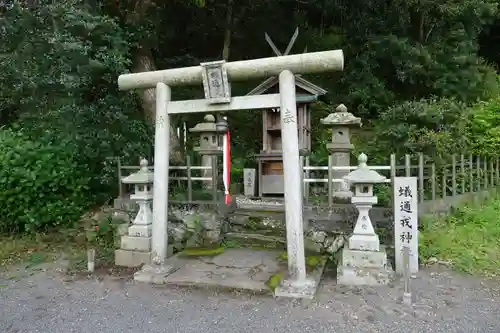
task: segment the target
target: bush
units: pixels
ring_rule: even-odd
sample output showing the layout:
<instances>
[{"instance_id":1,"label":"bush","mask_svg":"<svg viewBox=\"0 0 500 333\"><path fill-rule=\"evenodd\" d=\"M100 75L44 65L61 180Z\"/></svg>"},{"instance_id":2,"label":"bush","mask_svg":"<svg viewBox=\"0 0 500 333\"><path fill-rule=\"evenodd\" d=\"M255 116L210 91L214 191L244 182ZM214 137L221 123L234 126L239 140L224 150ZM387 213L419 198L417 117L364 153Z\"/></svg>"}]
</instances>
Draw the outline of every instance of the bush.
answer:
<instances>
[{"instance_id":1,"label":"bush","mask_svg":"<svg viewBox=\"0 0 500 333\"><path fill-rule=\"evenodd\" d=\"M381 114L374 127L375 140L380 148L384 150L390 149L395 150L385 153L395 153L399 156L407 153L414 154L422 152L427 155L437 158L447 156L451 153L459 153L467 149L468 145L467 130L469 122L469 108L463 103L448 99L424 99L416 101L409 101L393 107Z\"/></svg>"},{"instance_id":2,"label":"bush","mask_svg":"<svg viewBox=\"0 0 500 333\"><path fill-rule=\"evenodd\" d=\"M472 150L475 155L478 155L490 157L495 157L499 156L500 152L500 98L497 97L487 102L482 102L472 107L470 112L471 116L470 134L472 146Z\"/></svg>"},{"instance_id":3,"label":"bush","mask_svg":"<svg viewBox=\"0 0 500 333\"><path fill-rule=\"evenodd\" d=\"M77 151L70 143L64 142L53 144L44 137L33 140L27 139L23 134L4 129L0 131L0 203L0 232L34 232L50 228L70 225L81 216L88 205L88 180L83 170L77 163L76 155Z\"/></svg>"}]
</instances>

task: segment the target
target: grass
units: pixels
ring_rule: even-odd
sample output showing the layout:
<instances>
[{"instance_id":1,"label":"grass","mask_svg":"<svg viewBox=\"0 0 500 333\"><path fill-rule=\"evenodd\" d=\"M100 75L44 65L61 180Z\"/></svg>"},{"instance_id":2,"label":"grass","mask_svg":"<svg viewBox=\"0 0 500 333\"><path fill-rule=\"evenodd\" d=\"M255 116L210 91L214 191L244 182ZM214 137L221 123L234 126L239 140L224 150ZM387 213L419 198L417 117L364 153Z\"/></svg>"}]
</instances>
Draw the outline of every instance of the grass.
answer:
<instances>
[{"instance_id":1,"label":"grass","mask_svg":"<svg viewBox=\"0 0 500 333\"><path fill-rule=\"evenodd\" d=\"M225 248L223 247L218 247L214 248L194 248L186 249L180 253L180 256L185 257L193 257L212 256L216 256L224 252Z\"/></svg>"},{"instance_id":2,"label":"grass","mask_svg":"<svg viewBox=\"0 0 500 333\"><path fill-rule=\"evenodd\" d=\"M53 261L59 258L63 258L69 261L68 271L73 272L85 271L87 266L86 243L84 234L79 230L62 230L58 232L52 232L45 234L8 236L0 236L0 269L5 269L13 265L22 264L28 267L33 267L45 263ZM96 247L96 267L113 265L114 259L114 247L109 244L105 246L100 246Z\"/></svg>"},{"instance_id":3,"label":"grass","mask_svg":"<svg viewBox=\"0 0 500 333\"><path fill-rule=\"evenodd\" d=\"M481 204L466 206L457 210L449 216L432 220L422 220L424 229L420 232L419 245L419 252L422 259L426 260L433 257L450 263L455 270L471 274L487 276L500 276L500 197L496 196Z\"/></svg>"},{"instance_id":4,"label":"grass","mask_svg":"<svg viewBox=\"0 0 500 333\"><path fill-rule=\"evenodd\" d=\"M49 235L33 235L11 236L0 236L0 267L5 267L23 262L30 266L34 266L46 262L55 258L57 254L65 251L68 244L64 241L64 237L60 234L51 234Z\"/></svg>"}]
</instances>

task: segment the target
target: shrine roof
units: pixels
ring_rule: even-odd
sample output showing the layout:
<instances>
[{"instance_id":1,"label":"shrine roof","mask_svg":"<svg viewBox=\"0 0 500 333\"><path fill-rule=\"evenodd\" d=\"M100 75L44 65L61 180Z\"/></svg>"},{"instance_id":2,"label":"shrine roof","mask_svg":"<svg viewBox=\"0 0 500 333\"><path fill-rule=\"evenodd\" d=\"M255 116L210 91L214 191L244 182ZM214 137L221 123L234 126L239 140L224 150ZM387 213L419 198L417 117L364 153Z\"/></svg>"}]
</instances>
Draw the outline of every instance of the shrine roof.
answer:
<instances>
[{"instance_id":1,"label":"shrine roof","mask_svg":"<svg viewBox=\"0 0 500 333\"><path fill-rule=\"evenodd\" d=\"M300 75L295 75L295 85L300 88L315 96L319 96L327 94L326 90L308 81ZM279 83L278 77L271 77L264 81L246 95L259 95L264 93L271 88Z\"/></svg>"}]
</instances>

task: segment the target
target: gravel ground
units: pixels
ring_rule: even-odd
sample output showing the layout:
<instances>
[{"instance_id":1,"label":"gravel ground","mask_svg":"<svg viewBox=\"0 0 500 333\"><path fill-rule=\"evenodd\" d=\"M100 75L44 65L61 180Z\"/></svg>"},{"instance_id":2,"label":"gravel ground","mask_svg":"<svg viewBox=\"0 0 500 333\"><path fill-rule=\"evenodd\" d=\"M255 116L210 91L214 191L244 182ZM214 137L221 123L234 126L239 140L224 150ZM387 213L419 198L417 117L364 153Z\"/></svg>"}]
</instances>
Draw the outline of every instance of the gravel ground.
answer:
<instances>
[{"instance_id":1,"label":"gravel ground","mask_svg":"<svg viewBox=\"0 0 500 333\"><path fill-rule=\"evenodd\" d=\"M312 333L321 332L335 333L412 332L483 332L500 333L500 282L479 280L469 277L458 276L446 271L423 271L413 282L415 305L413 309L405 308L400 301L402 291L399 281L394 286L377 288L351 289L334 285L334 279L325 277L316 301L306 303L263 296L203 290L176 289L135 283L128 277L94 277L79 279L70 279L53 268L46 268L40 271L18 270L0 276L0 333L38 332L55 333L83 332L88 333L164 332L229 333L260 332Z\"/></svg>"}]
</instances>

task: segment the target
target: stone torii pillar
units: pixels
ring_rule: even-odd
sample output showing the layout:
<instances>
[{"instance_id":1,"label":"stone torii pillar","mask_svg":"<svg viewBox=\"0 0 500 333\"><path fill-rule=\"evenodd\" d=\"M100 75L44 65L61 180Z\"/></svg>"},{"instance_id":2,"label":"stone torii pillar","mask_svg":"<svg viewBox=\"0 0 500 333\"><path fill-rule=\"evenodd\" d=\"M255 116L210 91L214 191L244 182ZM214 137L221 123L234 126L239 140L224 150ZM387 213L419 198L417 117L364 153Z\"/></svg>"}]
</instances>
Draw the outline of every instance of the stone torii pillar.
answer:
<instances>
[{"instance_id":1,"label":"stone torii pillar","mask_svg":"<svg viewBox=\"0 0 500 333\"><path fill-rule=\"evenodd\" d=\"M282 145L284 168L286 229L287 234L288 276L276 292L282 296L297 297L310 297L315 291L315 283L306 277L306 270L303 237L303 204L301 194L301 172L299 164L299 155L295 85L295 74L304 74L343 70L344 59L342 50L320 52L233 62L218 61L190 67L122 75L117 79L120 90L156 88L156 104L153 211L152 248L152 265L144 268L134 276L136 280L158 283L163 283L164 279L174 269L166 264L167 234L167 220L169 161L169 115L174 114L200 112L212 112L274 108L281 107L281 125L282 137L286 137ZM232 97L228 80L248 80L279 75L280 94ZM206 98L201 100L171 101L171 86L192 85L203 83Z\"/></svg>"}]
</instances>

